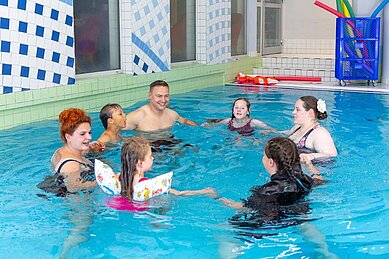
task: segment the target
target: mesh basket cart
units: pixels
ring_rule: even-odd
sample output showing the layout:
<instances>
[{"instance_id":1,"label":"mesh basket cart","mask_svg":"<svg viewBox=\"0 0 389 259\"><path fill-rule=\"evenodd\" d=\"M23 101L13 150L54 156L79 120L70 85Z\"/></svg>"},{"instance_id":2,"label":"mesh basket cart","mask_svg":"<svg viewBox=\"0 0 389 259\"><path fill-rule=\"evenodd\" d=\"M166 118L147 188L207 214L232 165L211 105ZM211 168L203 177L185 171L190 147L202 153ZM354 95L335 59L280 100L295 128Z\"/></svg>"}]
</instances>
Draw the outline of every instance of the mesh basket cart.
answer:
<instances>
[{"instance_id":1,"label":"mesh basket cart","mask_svg":"<svg viewBox=\"0 0 389 259\"><path fill-rule=\"evenodd\" d=\"M346 85L345 80L367 80L368 85L372 84L374 87L378 78L379 52L380 24L380 18L337 18L336 23L336 38L335 77L339 80L339 84L343 86Z\"/></svg>"}]
</instances>

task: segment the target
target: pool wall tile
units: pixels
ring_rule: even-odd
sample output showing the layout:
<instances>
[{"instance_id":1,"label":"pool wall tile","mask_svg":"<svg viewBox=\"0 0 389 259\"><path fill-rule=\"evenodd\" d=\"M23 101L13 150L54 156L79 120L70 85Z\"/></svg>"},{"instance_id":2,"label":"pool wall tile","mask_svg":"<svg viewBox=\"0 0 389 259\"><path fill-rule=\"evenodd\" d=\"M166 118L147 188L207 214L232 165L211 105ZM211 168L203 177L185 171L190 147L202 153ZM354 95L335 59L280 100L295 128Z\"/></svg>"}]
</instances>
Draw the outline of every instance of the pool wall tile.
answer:
<instances>
[{"instance_id":1,"label":"pool wall tile","mask_svg":"<svg viewBox=\"0 0 389 259\"><path fill-rule=\"evenodd\" d=\"M183 93L198 89L214 86L222 85L226 82L232 82L238 72L248 73L252 73L253 67L261 64L261 58L257 57L245 57L226 63L213 65L197 64L184 65L173 67L170 71L136 76L125 74L119 74L89 78L78 79L75 85L67 85L59 87L52 87L8 94L0 96L0 129L5 129L32 122L50 119L56 119L60 112L65 109L71 107L77 107L85 109L89 112L94 111L99 111L101 107L108 103L118 103L123 107L127 107L132 105L137 102L146 100L150 82L157 80L165 80L169 83L171 94Z\"/></svg>"}]
</instances>

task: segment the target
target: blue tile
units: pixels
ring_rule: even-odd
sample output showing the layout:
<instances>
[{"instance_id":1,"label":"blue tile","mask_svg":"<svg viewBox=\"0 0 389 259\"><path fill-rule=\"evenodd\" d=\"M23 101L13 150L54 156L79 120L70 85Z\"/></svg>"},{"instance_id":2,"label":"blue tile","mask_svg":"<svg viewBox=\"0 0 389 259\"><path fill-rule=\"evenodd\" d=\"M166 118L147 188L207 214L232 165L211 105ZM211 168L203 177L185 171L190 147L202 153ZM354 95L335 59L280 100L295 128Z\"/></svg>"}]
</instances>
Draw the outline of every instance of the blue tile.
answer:
<instances>
[{"instance_id":1,"label":"blue tile","mask_svg":"<svg viewBox=\"0 0 389 259\"><path fill-rule=\"evenodd\" d=\"M148 67L149 67L145 62L142 68L142 70L146 73L147 73Z\"/></svg>"},{"instance_id":2,"label":"blue tile","mask_svg":"<svg viewBox=\"0 0 389 259\"><path fill-rule=\"evenodd\" d=\"M168 31L167 30L166 26L165 25L162 29L162 33L165 35L166 35Z\"/></svg>"},{"instance_id":3,"label":"blue tile","mask_svg":"<svg viewBox=\"0 0 389 259\"><path fill-rule=\"evenodd\" d=\"M150 12L150 10L148 6L145 6L144 9L145 15L149 14Z\"/></svg>"},{"instance_id":4,"label":"blue tile","mask_svg":"<svg viewBox=\"0 0 389 259\"><path fill-rule=\"evenodd\" d=\"M38 36L43 37L44 33L44 27L37 25L36 28L36 34L35 32L36 36Z\"/></svg>"},{"instance_id":5,"label":"blue tile","mask_svg":"<svg viewBox=\"0 0 389 259\"><path fill-rule=\"evenodd\" d=\"M135 12L134 17L135 15L135 21L139 21L141 18L139 11Z\"/></svg>"},{"instance_id":6,"label":"blue tile","mask_svg":"<svg viewBox=\"0 0 389 259\"><path fill-rule=\"evenodd\" d=\"M72 26L73 22L73 20L72 16L66 15L65 22L66 25L71 26Z\"/></svg>"},{"instance_id":7,"label":"blue tile","mask_svg":"<svg viewBox=\"0 0 389 259\"><path fill-rule=\"evenodd\" d=\"M0 5L4 6L8 6L8 0L0 0Z\"/></svg>"},{"instance_id":8,"label":"blue tile","mask_svg":"<svg viewBox=\"0 0 389 259\"><path fill-rule=\"evenodd\" d=\"M59 63L60 55L61 54L57 52L53 52L52 57L52 61L58 63Z\"/></svg>"},{"instance_id":9,"label":"blue tile","mask_svg":"<svg viewBox=\"0 0 389 259\"><path fill-rule=\"evenodd\" d=\"M37 79L41 80L45 80L46 70L44 70L38 69L37 78Z\"/></svg>"},{"instance_id":10,"label":"blue tile","mask_svg":"<svg viewBox=\"0 0 389 259\"><path fill-rule=\"evenodd\" d=\"M162 21L163 17L161 12L160 11L157 15L158 20L159 22Z\"/></svg>"},{"instance_id":11,"label":"blue tile","mask_svg":"<svg viewBox=\"0 0 389 259\"><path fill-rule=\"evenodd\" d=\"M164 49L161 47L158 51L159 55L162 57L164 54Z\"/></svg>"},{"instance_id":12,"label":"blue tile","mask_svg":"<svg viewBox=\"0 0 389 259\"><path fill-rule=\"evenodd\" d=\"M20 44L19 53L19 54L26 55L28 54L28 45L24 44Z\"/></svg>"},{"instance_id":13,"label":"blue tile","mask_svg":"<svg viewBox=\"0 0 389 259\"><path fill-rule=\"evenodd\" d=\"M3 94L12 93L13 92L13 88L8 86L4 86L3 89Z\"/></svg>"},{"instance_id":14,"label":"blue tile","mask_svg":"<svg viewBox=\"0 0 389 259\"><path fill-rule=\"evenodd\" d=\"M74 40L73 37L67 36L66 43L67 46L72 47L73 47Z\"/></svg>"},{"instance_id":15,"label":"blue tile","mask_svg":"<svg viewBox=\"0 0 389 259\"><path fill-rule=\"evenodd\" d=\"M218 30L219 30L219 23L216 23L215 25L215 29Z\"/></svg>"},{"instance_id":16,"label":"blue tile","mask_svg":"<svg viewBox=\"0 0 389 259\"><path fill-rule=\"evenodd\" d=\"M1 52L5 52L9 53L10 51L10 47L11 43L8 41L1 41Z\"/></svg>"},{"instance_id":17,"label":"blue tile","mask_svg":"<svg viewBox=\"0 0 389 259\"><path fill-rule=\"evenodd\" d=\"M73 84L75 84L75 78L73 78L69 77L68 80L68 84L67 82L68 85Z\"/></svg>"},{"instance_id":18,"label":"blue tile","mask_svg":"<svg viewBox=\"0 0 389 259\"><path fill-rule=\"evenodd\" d=\"M158 6L158 1L156 0L154 0L152 1L153 5L154 8Z\"/></svg>"},{"instance_id":19,"label":"blue tile","mask_svg":"<svg viewBox=\"0 0 389 259\"><path fill-rule=\"evenodd\" d=\"M24 77L28 78L29 76L29 69L31 68L24 66L22 66L21 69L20 76L23 77Z\"/></svg>"},{"instance_id":20,"label":"blue tile","mask_svg":"<svg viewBox=\"0 0 389 259\"><path fill-rule=\"evenodd\" d=\"M52 33L51 41L52 40L58 42L59 41L59 37L60 33L57 31L53 30Z\"/></svg>"},{"instance_id":21,"label":"blue tile","mask_svg":"<svg viewBox=\"0 0 389 259\"><path fill-rule=\"evenodd\" d=\"M213 12L210 12L209 15L209 20L212 20L213 18Z\"/></svg>"},{"instance_id":22,"label":"blue tile","mask_svg":"<svg viewBox=\"0 0 389 259\"><path fill-rule=\"evenodd\" d=\"M43 59L44 58L45 50L46 49L40 48L38 46L36 53L36 57L39 58Z\"/></svg>"},{"instance_id":23,"label":"blue tile","mask_svg":"<svg viewBox=\"0 0 389 259\"><path fill-rule=\"evenodd\" d=\"M138 65L140 60L139 56L135 55L134 59L134 63L137 65Z\"/></svg>"},{"instance_id":24,"label":"blue tile","mask_svg":"<svg viewBox=\"0 0 389 259\"><path fill-rule=\"evenodd\" d=\"M156 44L160 39L159 35L157 33L155 36L154 34L154 40Z\"/></svg>"},{"instance_id":25,"label":"blue tile","mask_svg":"<svg viewBox=\"0 0 389 259\"><path fill-rule=\"evenodd\" d=\"M152 19L149 23L150 30L151 28L152 30L155 26L155 24L153 20Z\"/></svg>"},{"instance_id":26,"label":"blue tile","mask_svg":"<svg viewBox=\"0 0 389 259\"><path fill-rule=\"evenodd\" d=\"M29 25L25 22L21 21L19 21L19 26L18 31L21 32L25 32L26 34L27 30L27 25Z\"/></svg>"},{"instance_id":27,"label":"blue tile","mask_svg":"<svg viewBox=\"0 0 389 259\"><path fill-rule=\"evenodd\" d=\"M18 0L18 4L17 8L21 10L26 10L26 0Z\"/></svg>"},{"instance_id":28,"label":"blue tile","mask_svg":"<svg viewBox=\"0 0 389 259\"><path fill-rule=\"evenodd\" d=\"M74 65L74 58L70 57L68 57L67 60L66 66L71 67L75 66Z\"/></svg>"},{"instance_id":29,"label":"blue tile","mask_svg":"<svg viewBox=\"0 0 389 259\"><path fill-rule=\"evenodd\" d=\"M3 29L9 29L9 19L7 18L0 18L0 28Z\"/></svg>"},{"instance_id":30,"label":"blue tile","mask_svg":"<svg viewBox=\"0 0 389 259\"><path fill-rule=\"evenodd\" d=\"M43 5L36 3L35 6L35 13L41 15L43 14Z\"/></svg>"},{"instance_id":31,"label":"blue tile","mask_svg":"<svg viewBox=\"0 0 389 259\"><path fill-rule=\"evenodd\" d=\"M59 12L58 10L52 9L50 18L54 20L58 20Z\"/></svg>"},{"instance_id":32,"label":"blue tile","mask_svg":"<svg viewBox=\"0 0 389 259\"><path fill-rule=\"evenodd\" d=\"M141 36L144 36L146 34L146 30L144 26L143 25L140 29Z\"/></svg>"},{"instance_id":33,"label":"blue tile","mask_svg":"<svg viewBox=\"0 0 389 259\"><path fill-rule=\"evenodd\" d=\"M61 76L60 74L54 73L53 78L53 83L60 84Z\"/></svg>"},{"instance_id":34,"label":"blue tile","mask_svg":"<svg viewBox=\"0 0 389 259\"><path fill-rule=\"evenodd\" d=\"M73 0L60 0L60 1L69 5L69 6L73 6Z\"/></svg>"},{"instance_id":35,"label":"blue tile","mask_svg":"<svg viewBox=\"0 0 389 259\"><path fill-rule=\"evenodd\" d=\"M2 75L11 75L12 69L12 65L10 64L2 64Z\"/></svg>"}]
</instances>

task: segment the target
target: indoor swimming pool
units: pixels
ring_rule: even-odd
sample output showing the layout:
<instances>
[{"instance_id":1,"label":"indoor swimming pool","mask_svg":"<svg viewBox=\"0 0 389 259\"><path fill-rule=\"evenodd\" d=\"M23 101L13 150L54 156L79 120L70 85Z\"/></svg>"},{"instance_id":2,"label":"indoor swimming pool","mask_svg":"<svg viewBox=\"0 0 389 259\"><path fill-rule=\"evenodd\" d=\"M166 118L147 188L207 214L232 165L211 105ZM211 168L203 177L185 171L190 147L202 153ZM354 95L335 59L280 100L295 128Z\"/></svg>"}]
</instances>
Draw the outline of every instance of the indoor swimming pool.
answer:
<instances>
[{"instance_id":1,"label":"indoor swimming pool","mask_svg":"<svg viewBox=\"0 0 389 259\"><path fill-rule=\"evenodd\" d=\"M200 124L209 119L230 118L232 102L239 97L245 97L251 101L251 117L258 119L280 131L290 129L293 125L293 111L296 100L302 95L313 95L326 101L329 117L321 122L331 133L340 154L333 163L320 167L324 176L329 182L314 189L306 198L306 211L283 221L254 229L234 227L229 220L239 212L205 196L183 197L164 195L155 198L149 211L134 213L112 209L106 206L107 195L98 188L91 194L81 194L75 197L61 198L44 193L35 186L48 174L51 155L61 145L58 122L54 120L38 122L6 130L0 132L0 253L3 258L43 258L60 257L65 251L70 258L229 258L236 256L240 258L317 258L321 256L325 258L367 258L389 254L389 228L386 222L389 217L389 95L273 88L251 88L232 86L219 86L172 96L170 106L182 116ZM220 195L237 201L250 195L250 188L267 182L270 178L261 164L263 147L267 140L281 134L277 132L263 135L258 131L252 136L241 136L222 125L210 128L175 125L172 130L174 137L183 141L172 147L162 148L162 152L156 153L153 168L146 176L151 177L170 171L174 171L172 187L179 190L198 189L212 186ZM116 172L120 170L120 146L116 146L98 155L110 164ZM103 129L97 113L90 113L93 120L92 127L93 139L97 139ZM146 103L146 101L124 109L127 113ZM302 223L288 225L291 219ZM124 132L124 136L131 136L133 132Z\"/></svg>"}]
</instances>

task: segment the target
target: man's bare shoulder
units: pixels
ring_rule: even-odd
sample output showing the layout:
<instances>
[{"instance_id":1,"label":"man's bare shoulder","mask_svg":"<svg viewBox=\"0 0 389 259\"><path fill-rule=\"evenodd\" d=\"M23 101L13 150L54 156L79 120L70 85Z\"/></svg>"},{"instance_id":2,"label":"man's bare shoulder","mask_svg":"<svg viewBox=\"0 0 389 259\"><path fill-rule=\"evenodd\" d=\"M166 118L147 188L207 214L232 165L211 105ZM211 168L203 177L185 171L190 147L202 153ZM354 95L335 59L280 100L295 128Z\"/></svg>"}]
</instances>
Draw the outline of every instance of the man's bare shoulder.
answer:
<instances>
[{"instance_id":1,"label":"man's bare shoulder","mask_svg":"<svg viewBox=\"0 0 389 259\"><path fill-rule=\"evenodd\" d=\"M165 112L168 116L173 118L176 119L179 117L179 114L175 111L173 109L167 108L166 107Z\"/></svg>"}]
</instances>

